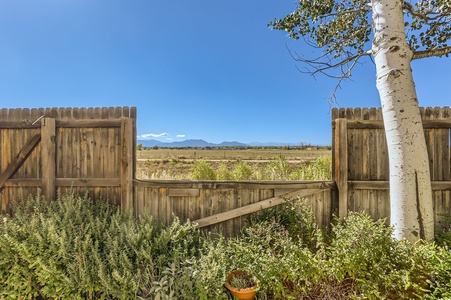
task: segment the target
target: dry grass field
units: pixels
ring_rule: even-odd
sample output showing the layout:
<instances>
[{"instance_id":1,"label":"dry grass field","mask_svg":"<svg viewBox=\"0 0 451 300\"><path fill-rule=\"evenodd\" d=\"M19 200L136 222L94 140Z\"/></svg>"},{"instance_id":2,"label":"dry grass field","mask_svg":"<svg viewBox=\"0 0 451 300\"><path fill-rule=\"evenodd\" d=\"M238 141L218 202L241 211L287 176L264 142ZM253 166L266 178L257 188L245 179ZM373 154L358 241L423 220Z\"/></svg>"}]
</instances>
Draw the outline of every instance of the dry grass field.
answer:
<instances>
[{"instance_id":1,"label":"dry grass field","mask_svg":"<svg viewBox=\"0 0 451 300\"><path fill-rule=\"evenodd\" d=\"M189 179L190 171L196 160L206 160L215 170L222 165L226 165L230 169L240 161L247 162L254 170L261 170L265 168L267 164L281 155L284 156L292 169L296 169L305 165L317 158L331 155L331 151L327 149L287 149L283 147L271 148L256 148L251 147L244 149L232 149L228 148L212 149L184 149L170 148L148 149L137 151L137 178L148 179Z\"/></svg>"}]
</instances>

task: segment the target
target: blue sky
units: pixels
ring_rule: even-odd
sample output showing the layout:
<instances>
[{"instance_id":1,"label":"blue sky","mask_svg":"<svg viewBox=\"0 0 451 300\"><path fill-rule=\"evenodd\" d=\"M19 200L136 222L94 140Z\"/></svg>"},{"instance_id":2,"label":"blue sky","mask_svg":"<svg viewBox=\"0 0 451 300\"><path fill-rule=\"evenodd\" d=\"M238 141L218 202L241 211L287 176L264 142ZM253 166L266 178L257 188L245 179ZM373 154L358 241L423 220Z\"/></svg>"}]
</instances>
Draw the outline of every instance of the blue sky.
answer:
<instances>
[{"instance_id":1,"label":"blue sky","mask_svg":"<svg viewBox=\"0 0 451 300\"><path fill-rule=\"evenodd\" d=\"M135 0L129 1L107 0L68 0L12 1L0 0L0 106L8 108L27 107L77 107L136 106L138 110L137 130L139 137L156 138L162 141L200 139L215 143L224 141L297 143L302 142L324 145L331 144L331 117L328 96L335 84L333 80L323 77L314 78L297 70L295 66L302 67L292 59L287 49L308 55L312 51L300 43L286 38L285 33L268 29L267 23L292 11L295 1L268 0ZM412 63L421 106L450 106L451 58L430 58ZM354 71L353 79L343 85L337 96L339 107L379 107L380 103L375 85L375 68L369 60Z\"/></svg>"}]
</instances>

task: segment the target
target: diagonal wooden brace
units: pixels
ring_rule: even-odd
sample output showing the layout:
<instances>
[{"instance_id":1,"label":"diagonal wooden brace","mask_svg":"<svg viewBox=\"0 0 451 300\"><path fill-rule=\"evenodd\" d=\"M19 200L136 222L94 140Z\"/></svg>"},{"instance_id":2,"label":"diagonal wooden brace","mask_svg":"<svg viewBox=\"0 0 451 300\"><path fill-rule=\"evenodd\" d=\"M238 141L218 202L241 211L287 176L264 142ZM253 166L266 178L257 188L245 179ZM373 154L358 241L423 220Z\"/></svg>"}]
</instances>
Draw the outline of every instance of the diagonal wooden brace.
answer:
<instances>
[{"instance_id":1,"label":"diagonal wooden brace","mask_svg":"<svg viewBox=\"0 0 451 300\"><path fill-rule=\"evenodd\" d=\"M285 201L286 198L295 197L305 197L328 190L326 189L306 189L304 190L298 190L279 195L274 197L231 210L226 212L220 213L200 219L193 221L193 223L197 224L197 228L201 228L223 222L231 219L249 214L265 209L277 206Z\"/></svg>"},{"instance_id":2,"label":"diagonal wooden brace","mask_svg":"<svg viewBox=\"0 0 451 300\"><path fill-rule=\"evenodd\" d=\"M41 129L37 129L33 135L16 157L7 167L0 175L0 193L4 189L6 181L12 177L23 164L28 157L35 148L41 139Z\"/></svg>"}]
</instances>

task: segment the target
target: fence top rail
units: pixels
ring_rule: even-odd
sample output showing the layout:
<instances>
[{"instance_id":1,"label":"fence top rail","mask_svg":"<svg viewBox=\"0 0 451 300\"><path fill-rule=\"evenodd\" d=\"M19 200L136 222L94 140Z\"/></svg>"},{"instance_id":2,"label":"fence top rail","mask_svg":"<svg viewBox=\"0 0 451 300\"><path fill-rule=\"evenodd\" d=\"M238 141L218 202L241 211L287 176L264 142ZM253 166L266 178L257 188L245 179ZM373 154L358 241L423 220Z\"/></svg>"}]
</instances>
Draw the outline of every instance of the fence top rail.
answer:
<instances>
[{"instance_id":1,"label":"fence top rail","mask_svg":"<svg viewBox=\"0 0 451 300\"><path fill-rule=\"evenodd\" d=\"M79 108L75 107L31 108L0 108L0 120L5 121L25 121L31 124L43 117L50 118L54 118L58 120L85 119L112 119L126 117L135 119L137 115L137 111L136 107L131 107L126 106L122 107L83 107Z\"/></svg>"},{"instance_id":2,"label":"fence top rail","mask_svg":"<svg viewBox=\"0 0 451 300\"><path fill-rule=\"evenodd\" d=\"M205 180L201 181L187 180L163 180L141 179L134 179L134 185L137 187L152 187L175 188L202 188L200 189L211 188L213 189L218 188L225 189L229 188L232 189L236 188L263 189L323 189L335 189L335 182L330 180L324 181L246 181L214 180Z\"/></svg>"},{"instance_id":3,"label":"fence top rail","mask_svg":"<svg viewBox=\"0 0 451 300\"><path fill-rule=\"evenodd\" d=\"M351 120L347 119L347 128L350 129L384 129L383 120ZM424 129L434 129L441 128L439 129L447 128L451 128L451 119L438 119L434 120L422 120ZM336 118L333 122L333 126L335 126Z\"/></svg>"}]
</instances>

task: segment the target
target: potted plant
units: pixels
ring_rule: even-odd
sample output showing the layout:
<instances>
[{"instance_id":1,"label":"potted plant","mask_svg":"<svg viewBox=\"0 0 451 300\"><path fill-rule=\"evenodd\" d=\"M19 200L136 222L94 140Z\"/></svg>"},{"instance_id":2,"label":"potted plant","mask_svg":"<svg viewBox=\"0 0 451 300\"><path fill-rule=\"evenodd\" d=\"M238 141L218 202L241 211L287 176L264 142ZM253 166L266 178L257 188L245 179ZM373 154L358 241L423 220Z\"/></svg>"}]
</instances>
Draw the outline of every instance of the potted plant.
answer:
<instances>
[{"instance_id":1,"label":"potted plant","mask_svg":"<svg viewBox=\"0 0 451 300\"><path fill-rule=\"evenodd\" d=\"M245 271L239 270L234 270L228 274L225 285L228 290L230 291L233 296L241 300L250 300L254 299L258 286L257 280L253 275L249 274Z\"/></svg>"}]
</instances>

